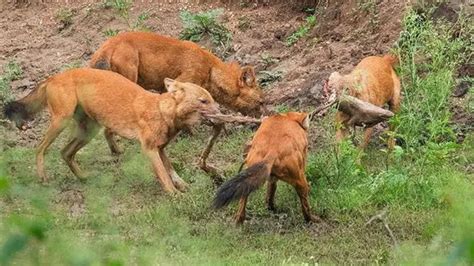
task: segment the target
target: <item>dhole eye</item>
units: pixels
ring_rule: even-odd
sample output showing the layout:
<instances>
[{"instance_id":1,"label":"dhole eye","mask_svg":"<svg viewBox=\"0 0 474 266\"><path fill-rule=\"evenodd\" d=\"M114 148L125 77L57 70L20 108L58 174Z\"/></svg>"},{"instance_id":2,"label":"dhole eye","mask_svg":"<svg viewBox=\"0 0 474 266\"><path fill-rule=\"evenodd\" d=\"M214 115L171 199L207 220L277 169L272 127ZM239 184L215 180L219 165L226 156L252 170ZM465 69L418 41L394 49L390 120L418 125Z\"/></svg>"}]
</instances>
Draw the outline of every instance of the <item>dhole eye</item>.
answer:
<instances>
[{"instance_id":1,"label":"dhole eye","mask_svg":"<svg viewBox=\"0 0 474 266\"><path fill-rule=\"evenodd\" d=\"M203 104L207 104L210 102L206 99L199 99L199 101Z\"/></svg>"}]
</instances>

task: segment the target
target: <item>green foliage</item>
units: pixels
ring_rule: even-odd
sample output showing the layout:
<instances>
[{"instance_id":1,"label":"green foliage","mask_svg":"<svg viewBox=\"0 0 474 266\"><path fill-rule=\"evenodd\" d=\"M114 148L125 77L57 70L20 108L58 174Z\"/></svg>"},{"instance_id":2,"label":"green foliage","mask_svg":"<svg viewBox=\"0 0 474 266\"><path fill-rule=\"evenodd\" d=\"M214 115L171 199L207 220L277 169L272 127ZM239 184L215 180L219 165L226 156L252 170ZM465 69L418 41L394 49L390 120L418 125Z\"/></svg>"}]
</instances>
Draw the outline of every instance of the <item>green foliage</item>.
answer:
<instances>
[{"instance_id":1,"label":"green foliage","mask_svg":"<svg viewBox=\"0 0 474 266\"><path fill-rule=\"evenodd\" d=\"M107 29L104 31L104 35L107 37L111 37L116 36L119 32L119 30L117 29Z\"/></svg>"},{"instance_id":2,"label":"green foliage","mask_svg":"<svg viewBox=\"0 0 474 266\"><path fill-rule=\"evenodd\" d=\"M55 15L56 19L57 19L62 23L64 27L66 27L72 24L72 18L74 14L72 9L66 8L60 8L56 13Z\"/></svg>"},{"instance_id":3,"label":"green foliage","mask_svg":"<svg viewBox=\"0 0 474 266\"><path fill-rule=\"evenodd\" d=\"M210 37L210 38L214 45L221 46L228 46L232 40L232 34L225 26L218 22L218 17L222 14L223 10L221 9L216 9L205 12L192 13L188 11L183 11L180 13L180 17L183 23L183 29L180 34L180 38L185 40L189 40L195 42L199 41L206 36Z\"/></svg>"},{"instance_id":4,"label":"green foliage","mask_svg":"<svg viewBox=\"0 0 474 266\"><path fill-rule=\"evenodd\" d=\"M410 147L418 147L430 142L436 143L454 140L454 135L450 123L451 113L449 109L449 97L455 83L454 74L463 57L462 49L470 46L472 50L472 43L469 44L469 36L463 27L457 37L453 32L454 28L442 23L435 24L423 16L411 10L403 21L404 30L401 34L397 49L401 59L400 66L400 74L404 96L400 114L392 120L397 126L397 131L405 140ZM461 23L462 27L468 26Z\"/></svg>"},{"instance_id":5,"label":"green foliage","mask_svg":"<svg viewBox=\"0 0 474 266\"><path fill-rule=\"evenodd\" d=\"M293 33L287 38L285 42L286 46L292 46L302 38L306 36L309 32L316 24L316 17L315 15L311 15L306 18L306 22L302 25Z\"/></svg>"},{"instance_id":6,"label":"green foliage","mask_svg":"<svg viewBox=\"0 0 474 266\"><path fill-rule=\"evenodd\" d=\"M263 70L258 73L258 81L261 87L265 88L269 86L271 84L282 79L282 77L283 73L280 71L269 71Z\"/></svg>"},{"instance_id":7,"label":"green foliage","mask_svg":"<svg viewBox=\"0 0 474 266\"><path fill-rule=\"evenodd\" d=\"M19 64L16 62L12 60L7 63L3 68L3 73L0 77L0 103L5 103L10 101L13 100L13 96L11 92L11 87L10 85L11 81L19 79L22 75L23 73L21 68Z\"/></svg>"},{"instance_id":8,"label":"green foliage","mask_svg":"<svg viewBox=\"0 0 474 266\"><path fill-rule=\"evenodd\" d=\"M150 31L150 30L145 24L146 21L151 17L149 13L148 12L144 12L140 14L139 15L134 23L133 22L132 28L133 30L140 31Z\"/></svg>"},{"instance_id":9,"label":"green foliage","mask_svg":"<svg viewBox=\"0 0 474 266\"><path fill-rule=\"evenodd\" d=\"M115 10L118 14L128 22L129 18L129 13L131 6L132 8L133 2L130 0L105 0L103 4L105 8L111 8Z\"/></svg>"}]
</instances>

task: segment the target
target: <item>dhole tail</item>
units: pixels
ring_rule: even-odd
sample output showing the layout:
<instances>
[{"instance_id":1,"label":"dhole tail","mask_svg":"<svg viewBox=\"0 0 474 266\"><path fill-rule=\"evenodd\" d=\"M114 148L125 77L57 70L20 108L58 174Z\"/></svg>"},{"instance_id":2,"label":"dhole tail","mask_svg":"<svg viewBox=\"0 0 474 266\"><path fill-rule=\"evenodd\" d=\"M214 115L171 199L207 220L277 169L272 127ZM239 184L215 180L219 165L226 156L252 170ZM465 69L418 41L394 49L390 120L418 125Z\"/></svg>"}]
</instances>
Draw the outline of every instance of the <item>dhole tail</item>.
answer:
<instances>
[{"instance_id":1,"label":"dhole tail","mask_svg":"<svg viewBox=\"0 0 474 266\"><path fill-rule=\"evenodd\" d=\"M219 188L213 201L213 207L217 209L227 206L231 202L240 198L248 195L260 187L270 176L271 170L273 164L273 160L266 160L252 165L243 171L233 178L227 181Z\"/></svg>"},{"instance_id":2,"label":"dhole tail","mask_svg":"<svg viewBox=\"0 0 474 266\"><path fill-rule=\"evenodd\" d=\"M388 54L383 57L386 61L387 61L393 66L394 66L398 65L399 61L398 57L396 55L390 54Z\"/></svg>"},{"instance_id":3,"label":"dhole tail","mask_svg":"<svg viewBox=\"0 0 474 266\"><path fill-rule=\"evenodd\" d=\"M14 122L19 129L23 129L27 121L33 118L34 114L42 110L46 103L46 82L42 82L37 88L32 91L25 97L17 101L13 101L6 104L4 108L4 115L10 120Z\"/></svg>"}]
</instances>

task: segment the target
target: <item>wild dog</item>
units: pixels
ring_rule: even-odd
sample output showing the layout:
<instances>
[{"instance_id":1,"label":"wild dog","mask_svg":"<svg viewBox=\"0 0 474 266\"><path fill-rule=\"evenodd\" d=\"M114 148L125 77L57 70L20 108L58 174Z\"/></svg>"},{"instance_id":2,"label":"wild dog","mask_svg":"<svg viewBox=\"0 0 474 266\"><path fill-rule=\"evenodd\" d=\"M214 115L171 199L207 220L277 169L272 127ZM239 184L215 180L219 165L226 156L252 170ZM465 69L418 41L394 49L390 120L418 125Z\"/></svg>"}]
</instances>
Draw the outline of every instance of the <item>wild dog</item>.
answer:
<instances>
[{"instance_id":1,"label":"wild dog","mask_svg":"<svg viewBox=\"0 0 474 266\"><path fill-rule=\"evenodd\" d=\"M228 205L231 201L239 199L239 208L234 220L238 224L244 223L245 217L245 210L249 194L251 193L268 181L266 199L266 203L269 210L275 210L274 200L278 179L286 182L295 187L300 200L304 217L306 221L317 221L320 219L310 213L310 206L308 201L309 187L305 174L305 167L308 147L307 132L309 125L309 116L305 113L290 112L286 114L278 114L265 119L262 122L250 144L245 146L248 148L248 153L244 162L246 169L242 171L235 177L225 182L218 190L213 203L214 208L220 208Z\"/></svg>"},{"instance_id":2,"label":"wild dog","mask_svg":"<svg viewBox=\"0 0 474 266\"><path fill-rule=\"evenodd\" d=\"M24 123L47 105L51 118L51 123L42 142L38 146L36 157L37 173L42 181L47 181L47 176L44 169L44 154L49 146L71 121L75 121L76 127L73 136L61 153L63 158L73 173L80 178L85 177L74 158L77 152L82 148L94 137L102 125L122 137L139 140L143 152L151 162L156 176L165 191L170 193L185 189L186 183L177 175L165 153L164 148L183 127L190 127L199 122L202 113L218 113L218 107L209 93L199 86L189 83L184 83L165 78L165 82L168 92L160 95L143 90L140 86L114 72L88 68L81 68L68 71L50 77L24 98L6 105L4 112L9 119L15 122L18 128L23 128Z\"/></svg>"},{"instance_id":3,"label":"wild dog","mask_svg":"<svg viewBox=\"0 0 474 266\"><path fill-rule=\"evenodd\" d=\"M399 111L400 105L400 81L393 68L394 65L398 62L396 57L392 55L386 55L382 57L376 56L366 57L356 66L350 74L342 75L337 72L333 72L330 76L328 82L329 89L336 91L337 95L341 95L346 93L363 101L368 102L379 107L383 107L387 102L391 111L395 113ZM347 136L349 129L347 124L352 117L343 112L339 111L336 115L336 121L339 127L336 133L336 139L339 141ZM369 142L373 131L373 127L366 127L364 140L361 144L361 148L365 148ZM394 142L393 137L389 137L389 147L394 147Z\"/></svg>"},{"instance_id":4,"label":"wild dog","mask_svg":"<svg viewBox=\"0 0 474 266\"><path fill-rule=\"evenodd\" d=\"M90 62L90 67L114 71L119 73L148 90L164 91L163 79L166 77L176 79L177 81L194 83L208 90L215 100L222 105L230 109L248 115L257 115L261 113L263 108L263 97L262 92L258 86L254 68L250 66L241 67L235 62L225 63L211 53L192 42L179 40L151 33L139 32L126 32L109 39L94 53ZM214 168L206 166L206 160L215 141L224 126L220 125L214 128L213 136L209 140L207 147L201 156L200 166L206 171L212 172ZM105 135L113 154L120 152L109 130L105 130Z\"/></svg>"}]
</instances>

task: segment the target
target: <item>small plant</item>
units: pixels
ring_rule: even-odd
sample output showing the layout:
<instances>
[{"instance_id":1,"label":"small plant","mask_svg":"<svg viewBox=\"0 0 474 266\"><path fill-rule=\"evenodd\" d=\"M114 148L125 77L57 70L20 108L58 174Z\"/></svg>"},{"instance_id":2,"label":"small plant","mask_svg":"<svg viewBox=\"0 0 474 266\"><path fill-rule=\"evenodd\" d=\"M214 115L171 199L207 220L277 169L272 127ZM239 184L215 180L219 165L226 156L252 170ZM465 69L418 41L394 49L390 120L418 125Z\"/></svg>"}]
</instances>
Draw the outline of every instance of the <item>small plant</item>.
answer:
<instances>
[{"instance_id":1,"label":"small plant","mask_svg":"<svg viewBox=\"0 0 474 266\"><path fill-rule=\"evenodd\" d=\"M61 69L62 71L78 68L82 66L82 61L77 59L78 60L75 60L62 66Z\"/></svg>"},{"instance_id":2,"label":"small plant","mask_svg":"<svg viewBox=\"0 0 474 266\"><path fill-rule=\"evenodd\" d=\"M62 8L58 10L55 16L59 21L61 24L62 22L62 27L64 28L72 24L72 18L74 14L72 10L68 8Z\"/></svg>"},{"instance_id":3,"label":"small plant","mask_svg":"<svg viewBox=\"0 0 474 266\"><path fill-rule=\"evenodd\" d=\"M147 12L143 12L138 16L136 20L133 24L132 29L138 31L150 31L150 30L145 24L146 21L151 17L149 13Z\"/></svg>"},{"instance_id":4,"label":"small plant","mask_svg":"<svg viewBox=\"0 0 474 266\"><path fill-rule=\"evenodd\" d=\"M18 63L14 61L10 61L4 66L3 71L3 75L0 76L0 102L5 103L10 101L13 100L13 96L11 93L11 89L10 85L11 81L19 79L22 75L22 70Z\"/></svg>"},{"instance_id":5,"label":"small plant","mask_svg":"<svg viewBox=\"0 0 474 266\"><path fill-rule=\"evenodd\" d=\"M103 32L105 36L110 37L116 36L119 32L119 30L117 29L107 29Z\"/></svg>"},{"instance_id":6,"label":"small plant","mask_svg":"<svg viewBox=\"0 0 474 266\"><path fill-rule=\"evenodd\" d=\"M306 22L302 25L293 33L286 39L286 46L292 46L302 38L306 36L311 29L316 25L316 17L315 15L311 15L306 18Z\"/></svg>"},{"instance_id":7,"label":"small plant","mask_svg":"<svg viewBox=\"0 0 474 266\"><path fill-rule=\"evenodd\" d=\"M194 42L198 42L206 36L209 36L211 40L214 45L219 46L228 47L232 39L232 35L230 31L223 25L217 21L218 17L222 14L223 10L221 9L216 9L205 12L193 13L188 11L184 11L180 13L180 17L183 23L184 28L180 34L180 38L185 40L189 40Z\"/></svg>"},{"instance_id":8,"label":"small plant","mask_svg":"<svg viewBox=\"0 0 474 266\"><path fill-rule=\"evenodd\" d=\"M250 21L247 17L243 16L241 17L239 17L238 22L238 26L239 30L243 32L247 31L250 27Z\"/></svg>"},{"instance_id":9,"label":"small plant","mask_svg":"<svg viewBox=\"0 0 474 266\"><path fill-rule=\"evenodd\" d=\"M260 61L263 65L263 69L266 69L271 65L278 62L279 60L275 58L271 55L267 53L262 53L260 56Z\"/></svg>"},{"instance_id":10,"label":"small plant","mask_svg":"<svg viewBox=\"0 0 474 266\"><path fill-rule=\"evenodd\" d=\"M260 71L258 74L258 81L260 85L260 86L264 88L277 81L281 80L282 76L282 72L280 71Z\"/></svg>"},{"instance_id":11,"label":"small plant","mask_svg":"<svg viewBox=\"0 0 474 266\"><path fill-rule=\"evenodd\" d=\"M131 7L133 3L131 0L105 0L104 4L102 5L106 8L111 8L115 10L119 15L119 16L123 18L127 24L130 29L131 27L129 16L129 12Z\"/></svg>"}]
</instances>

